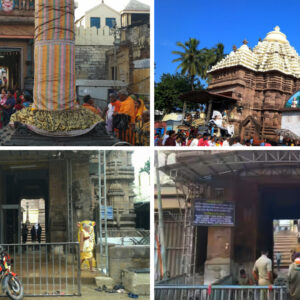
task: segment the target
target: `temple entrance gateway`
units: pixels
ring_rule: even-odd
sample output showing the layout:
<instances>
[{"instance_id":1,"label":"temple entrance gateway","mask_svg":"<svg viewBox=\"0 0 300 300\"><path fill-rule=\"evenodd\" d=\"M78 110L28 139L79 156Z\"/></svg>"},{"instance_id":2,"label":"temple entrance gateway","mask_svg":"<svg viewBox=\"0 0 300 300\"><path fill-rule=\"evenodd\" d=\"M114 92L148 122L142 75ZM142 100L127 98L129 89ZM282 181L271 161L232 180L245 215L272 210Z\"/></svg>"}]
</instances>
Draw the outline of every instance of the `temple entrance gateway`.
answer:
<instances>
[{"instance_id":1,"label":"temple entrance gateway","mask_svg":"<svg viewBox=\"0 0 300 300\"><path fill-rule=\"evenodd\" d=\"M290 242L292 237L294 242L293 247L298 245L296 231L300 214L299 194L300 190L300 151L294 151L195 151L177 151L176 158L176 163L170 163L160 168L171 177L180 188L181 195L186 195L186 208L191 208L184 212L186 220L183 231L181 262L183 267L172 277L180 276L187 277L183 282L187 284L199 283L199 278L203 278L200 284L208 284L219 283L234 284L238 281L239 271L244 268L248 276L252 277L252 271L255 260L259 257L262 249L267 248L276 272L276 264L273 257L280 245L284 254L285 268L288 264L286 256L286 249L292 245ZM286 237L289 243L282 245L282 220L290 220L290 230L291 236ZM194 223L196 218L205 220L209 225L203 226L198 222ZM167 238L172 240L173 232L166 232ZM199 214L199 202L204 208ZM170 252L168 259L174 258ZM168 209L164 209L166 215Z\"/></svg>"},{"instance_id":2,"label":"temple entrance gateway","mask_svg":"<svg viewBox=\"0 0 300 300\"><path fill-rule=\"evenodd\" d=\"M3 66L5 69L5 74L0 74L0 78L2 81L2 85L7 88L20 88L24 86L23 71L23 67L21 61L23 60L23 56L22 49L20 48L4 48L0 47L0 66ZM7 79L7 83L5 85L5 78Z\"/></svg>"}]
</instances>

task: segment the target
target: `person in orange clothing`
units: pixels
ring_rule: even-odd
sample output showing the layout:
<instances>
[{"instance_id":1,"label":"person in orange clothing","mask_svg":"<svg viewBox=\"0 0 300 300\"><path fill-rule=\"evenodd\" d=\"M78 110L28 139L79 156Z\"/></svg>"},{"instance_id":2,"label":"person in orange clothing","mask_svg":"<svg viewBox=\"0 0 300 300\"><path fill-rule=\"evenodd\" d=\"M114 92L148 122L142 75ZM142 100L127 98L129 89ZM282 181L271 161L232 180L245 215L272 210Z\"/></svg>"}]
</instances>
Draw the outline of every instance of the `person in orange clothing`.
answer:
<instances>
[{"instance_id":1,"label":"person in orange clothing","mask_svg":"<svg viewBox=\"0 0 300 300\"><path fill-rule=\"evenodd\" d=\"M121 101L118 100L118 97L116 93L110 93L109 96L110 100L110 104L114 107L114 114L118 113L120 111Z\"/></svg>"},{"instance_id":2,"label":"person in orange clothing","mask_svg":"<svg viewBox=\"0 0 300 300\"><path fill-rule=\"evenodd\" d=\"M128 127L130 127L122 132L119 131L119 138L131 144L135 144L134 129L135 131L135 120L136 116L135 107L135 103L132 97L127 95L129 94L128 93L126 89L122 89L118 92L118 96L121 102L120 109L118 113L120 115L124 115L128 116L129 120L129 124Z\"/></svg>"},{"instance_id":3,"label":"person in orange clothing","mask_svg":"<svg viewBox=\"0 0 300 300\"><path fill-rule=\"evenodd\" d=\"M132 97L130 96L128 96L128 92L124 89L123 89L118 92L118 95L121 102L120 109L118 113L128 115L130 118L130 125L135 124L135 116L136 118L135 109L135 103Z\"/></svg>"},{"instance_id":4,"label":"person in orange clothing","mask_svg":"<svg viewBox=\"0 0 300 300\"><path fill-rule=\"evenodd\" d=\"M90 110L96 114L99 115L101 114L99 110L95 107L94 102L90 95L86 95L83 100L84 100L83 108L84 106L85 108Z\"/></svg>"},{"instance_id":5,"label":"person in orange clothing","mask_svg":"<svg viewBox=\"0 0 300 300\"><path fill-rule=\"evenodd\" d=\"M136 109L136 120L139 121L142 119L142 116L145 111L147 111L147 109L144 103L144 100L142 98L138 97L139 98L135 101Z\"/></svg>"}]
</instances>

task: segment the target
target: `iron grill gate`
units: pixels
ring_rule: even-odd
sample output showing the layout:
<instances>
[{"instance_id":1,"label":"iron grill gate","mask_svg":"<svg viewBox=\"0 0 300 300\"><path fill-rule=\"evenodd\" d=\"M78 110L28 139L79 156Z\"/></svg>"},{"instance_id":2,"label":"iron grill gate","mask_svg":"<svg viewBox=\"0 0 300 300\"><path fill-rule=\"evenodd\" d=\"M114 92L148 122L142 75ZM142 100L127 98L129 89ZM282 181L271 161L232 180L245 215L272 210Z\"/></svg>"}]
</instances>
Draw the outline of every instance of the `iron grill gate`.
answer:
<instances>
[{"instance_id":1,"label":"iron grill gate","mask_svg":"<svg viewBox=\"0 0 300 300\"><path fill-rule=\"evenodd\" d=\"M223 285L211 286L203 285L195 286L197 285L189 286L180 286L157 285L155 288L155 300L287 300L288 298L287 288L283 286L245 286Z\"/></svg>"},{"instance_id":2,"label":"iron grill gate","mask_svg":"<svg viewBox=\"0 0 300 300\"><path fill-rule=\"evenodd\" d=\"M1 245L13 260L12 271L17 274L23 283L25 296L81 296L81 284L80 261L80 250L79 243L71 242L69 243L57 243L35 244L17 244ZM0 297L6 296L0 290Z\"/></svg>"}]
</instances>

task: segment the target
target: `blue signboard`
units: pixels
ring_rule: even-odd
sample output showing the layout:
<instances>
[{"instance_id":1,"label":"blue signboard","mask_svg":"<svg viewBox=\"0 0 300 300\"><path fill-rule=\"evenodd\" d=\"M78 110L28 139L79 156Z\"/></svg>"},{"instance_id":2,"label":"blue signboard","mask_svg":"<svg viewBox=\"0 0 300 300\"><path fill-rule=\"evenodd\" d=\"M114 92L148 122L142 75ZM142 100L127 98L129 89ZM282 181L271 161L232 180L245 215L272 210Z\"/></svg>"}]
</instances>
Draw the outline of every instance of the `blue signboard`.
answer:
<instances>
[{"instance_id":1,"label":"blue signboard","mask_svg":"<svg viewBox=\"0 0 300 300\"><path fill-rule=\"evenodd\" d=\"M107 220L113 220L113 207L107 207ZM105 207L103 206L101 206L101 219L104 220L105 220Z\"/></svg>"},{"instance_id":2,"label":"blue signboard","mask_svg":"<svg viewBox=\"0 0 300 300\"><path fill-rule=\"evenodd\" d=\"M233 226L235 225L235 204L229 201L215 200L200 199L196 199L194 206L194 226Z\"/></svg>"}]
</instances>

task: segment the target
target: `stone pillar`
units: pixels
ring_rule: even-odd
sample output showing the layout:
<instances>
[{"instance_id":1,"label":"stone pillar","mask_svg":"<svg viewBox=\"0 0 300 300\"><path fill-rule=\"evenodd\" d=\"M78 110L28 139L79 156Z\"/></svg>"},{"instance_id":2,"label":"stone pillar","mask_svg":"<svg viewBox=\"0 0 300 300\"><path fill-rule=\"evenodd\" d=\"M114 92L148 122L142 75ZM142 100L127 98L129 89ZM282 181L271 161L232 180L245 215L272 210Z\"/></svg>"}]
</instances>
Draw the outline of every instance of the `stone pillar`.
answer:
<instances>
[{"instance_id":1,"label":"stone pillar","mask_svg":"<svg viewBox=\"0 0 300 300\"><path fill-rule=\"evenodd\" d=\"M72 161L72 195L74 206L74 216L76 215L78 221L88 220L92 220L93 216L92 203L92 189L90 176L89 171L89 156L85 159L81 158Z\"/></svg>"},{"instance_id":2,"label":"stone pillar","mask_svg":"<svg viewBox=\"0 0 300 300\"><path fill-rule=\"evenodd\" d=\"M25 78L25 82L24 85L25 89L32 90L33 88L33 46L34 42L31 38L28 42L27 47L27 57L26 62L27 70Z\"/></svg>"},{"instance_id":3,"label":"stone pillar","mask_svg":"<svg viewBox=\"0 0 300 300\"><path fill-rule=\"evenodd\" d=\"M49 236L49 242L65 242L67 239L67 203L66 182L65 177L66 171L66 162L62 160L54 160L49 162L49 228L48 232Z\"/></svg>"},{"instance_id":4,"label":"stone pillar","mask_svg":"<svg viewBox=\"0 0 300 300\"><path fill-rule=\"evenodd\" d=\"M211 284L216 281L230 274L231 272L231 261L232 253L233 245L232 247L233 235L233 229L224 227L208 227L207 258L205 263L204 284Z\"/></svg>"}]
</instances>

